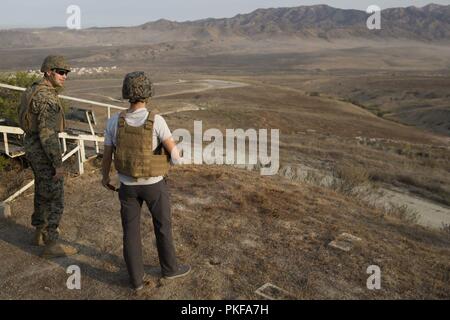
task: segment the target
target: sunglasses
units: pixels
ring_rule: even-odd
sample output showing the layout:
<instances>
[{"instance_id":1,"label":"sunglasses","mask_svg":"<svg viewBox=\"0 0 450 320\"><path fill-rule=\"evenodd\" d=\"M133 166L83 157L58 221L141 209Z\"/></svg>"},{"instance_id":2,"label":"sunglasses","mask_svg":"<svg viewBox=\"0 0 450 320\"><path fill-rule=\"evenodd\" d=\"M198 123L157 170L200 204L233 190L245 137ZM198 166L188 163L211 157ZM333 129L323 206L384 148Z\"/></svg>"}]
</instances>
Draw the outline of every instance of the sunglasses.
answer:
<instances>
[{"instance_id":1,"label":"sunglasses","mask_svg":"<svg viewBox=\"0 0 450 320\"><path fill-rule=\"evenodd\" d=\"M62 76L67 75L68 75L69 71L60 69L54 69L53 71L58 74Z\"/></svg>"}]
</instances>

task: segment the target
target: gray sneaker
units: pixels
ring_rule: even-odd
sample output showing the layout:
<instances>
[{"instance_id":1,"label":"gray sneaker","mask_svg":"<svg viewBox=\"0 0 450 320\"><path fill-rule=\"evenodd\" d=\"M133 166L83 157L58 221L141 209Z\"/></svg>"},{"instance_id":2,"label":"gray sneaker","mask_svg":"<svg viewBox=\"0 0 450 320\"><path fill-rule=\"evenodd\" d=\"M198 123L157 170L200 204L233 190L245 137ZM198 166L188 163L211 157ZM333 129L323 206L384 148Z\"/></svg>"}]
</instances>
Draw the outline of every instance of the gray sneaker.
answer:
<instances>
[{"instance_id":1,"label":"gray sneaker","mask_svg":"<svg viewBox=\"0 0 450 320\"><path fill-rule=\"evenodd\" d=\"M146 274L145 273L142 279L142 284L137 287L133 287L133 290L136 292L140 291L145 288L143 287L147 285L148 285L151 280L149 276Z\"/></svg>"},{"instance_id":2,"label":"gray sneaker","mask_svg":"<svg viewBox=\"0 0 450 320\"><path fill-rule=\"evenodd\" d=\"M134 292L136 292L136 293L140 291L144 288L144 285L143 284L137 287L133 288Z\"/></svg>"},{"instance_id":3,"label":"gray sneaker","mask_svg":"<svg viewBox=\"0 0 450 320\"><path fill-rule=\"evenodd\" d=\"M163 278L169 280L185 276L189 274L191 270L191 267L188 265L179 265L178 270L178 271L172 274L168 275L163 275Z\"/></svg>"}]
</instances>

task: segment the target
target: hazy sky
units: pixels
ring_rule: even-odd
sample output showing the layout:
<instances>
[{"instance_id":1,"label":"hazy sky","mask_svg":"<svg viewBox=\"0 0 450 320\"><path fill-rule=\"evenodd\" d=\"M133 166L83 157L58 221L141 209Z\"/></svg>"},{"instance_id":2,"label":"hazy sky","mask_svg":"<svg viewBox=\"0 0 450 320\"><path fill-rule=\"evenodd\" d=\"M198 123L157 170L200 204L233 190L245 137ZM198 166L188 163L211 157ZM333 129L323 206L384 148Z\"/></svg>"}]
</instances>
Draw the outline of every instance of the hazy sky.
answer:
<instances>
[{"instance_id":1,"label":"hazy sky","mask_svg":"<svg viewBox=\"0 0 450 320\"><path fill-rule=\"evenodd\" d=\"M339 0L329 1L325 0L319 1L269 0L162 0L158 1L126 0L119 1L115 0L36 0L32 1L26 0L0 0L0 27L36 27L65 26L69 16L66 12L68 5L78 5L81 10L81 22L82 28L97 26L124 26L137 25L162 18L179 21L194 20L212 17L213 18L231 17L239 13L248 13L258 8L283 7L291 7L304 5L325 4L335 7L348 9L348 8L364 10L370 5L377 5L383 9L392 7L423 6L431 2L441 4L450 5L450 0L419 0L415 1L393 0Z\"/></svg>"}]
</instances>

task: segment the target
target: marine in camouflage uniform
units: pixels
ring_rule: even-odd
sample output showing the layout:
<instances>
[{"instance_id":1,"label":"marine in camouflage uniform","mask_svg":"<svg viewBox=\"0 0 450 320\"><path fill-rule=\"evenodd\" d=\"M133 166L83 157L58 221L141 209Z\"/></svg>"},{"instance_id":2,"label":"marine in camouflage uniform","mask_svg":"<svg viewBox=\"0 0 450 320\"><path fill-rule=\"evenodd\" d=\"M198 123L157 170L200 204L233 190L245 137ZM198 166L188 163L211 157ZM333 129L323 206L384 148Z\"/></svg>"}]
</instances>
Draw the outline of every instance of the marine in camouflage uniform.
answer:
<instances>
[{"instance_id":1,"label":"marine in camouflage uniform","mask_svg":"<svg viewBox=\"0 0 450 320\"><path fill-rule=\"evenodd\" d=\"M36 229L33 242L37 245L46 245L43 255L48 258L75 254L76 250L69 246L63 246L57 242L59 235L58 228L64 209L64 181L62 165L62 155L58 133L64 131L65 124L63 108L57 94L63 87L68 72L71 71L63 56L47 56L40 71L45 73L45 77L27 89L23 95L19 115L19 120L25 132L24 144L26 156L33 170L35 181L34 212L32 216L32 224Z\"/></svg>"}]
</instances>

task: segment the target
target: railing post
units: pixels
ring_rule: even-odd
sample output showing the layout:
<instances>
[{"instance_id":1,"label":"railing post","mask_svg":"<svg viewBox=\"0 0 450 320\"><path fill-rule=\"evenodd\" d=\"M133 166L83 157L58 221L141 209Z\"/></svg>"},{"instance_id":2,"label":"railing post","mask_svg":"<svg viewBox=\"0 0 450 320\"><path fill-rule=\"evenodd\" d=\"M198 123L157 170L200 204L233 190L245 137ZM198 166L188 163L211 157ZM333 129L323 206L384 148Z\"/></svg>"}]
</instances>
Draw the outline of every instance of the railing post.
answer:
<instances>
[{"instance_id":1,"label":"railing post","mask_svg":"<svg viewBox=\"0 0 450 320\"><path fill-rule=\"evenodd\" d=\"M65 138L62 138L63 152L64 155L67 151L67 147L66 140Z\"/></svg>"},{"instance_id":2,"label":"railing post","mask_svg":"<svg viewBox=\"0 0 450 320\"><path fill-rule=\"evenodd\" d=\"M90 129L92 136L95 136L95 131L92 125L92 123L90 117L90 113L93 113L89 111L85 111L87 112L85 113L87 118ZM98 141L94 141L95 148L96 150L96 154L99 154L99 146Z\"/></svg>"},{"instance_id":3,"label":"railing post","mask_svg":"<svg viewBox=\"0 0 450 320\"><path fill-rule=\"evenodd\" d=\"M92 120L95 126L96 124L97 126L97 123L94 112L91 111L92 119Z\"/></svg>"},{"instance_id":4,"label":"railing post","mask_svg":"<svg viewBox=\"0 0 450 320\"><path fill-rule=\"evenodd\" d=\"M81 145L82 141L80 139L77 143L79 149L77 153L78 165L79 174L82 175L84 172L84 166L83 161L82 150L84 150L84 144L82 149Z\"/></svg>"},{"instance_id":5,"label":"railing post","mask_svg":"<svg viewBox=\"0 0 450 320\"><path fill-rule=\"evenodd\" d=\"M3 135L5 147L5 152L8 156L10 155L9 152L9 148L7 134L6 132L3 132Z\"/></svg>"},{"instance_id":6,"label":"railing post","mask_svg":"<svg viewBox=\"0 0 450 320\"><path fill-rule=\"evenodd\" d=\"M79 141L78 144L80 148L80 151L81 161L84 163L86 160L84 144L84 140L77 140Z\"/></svg>"}]
</instances>

